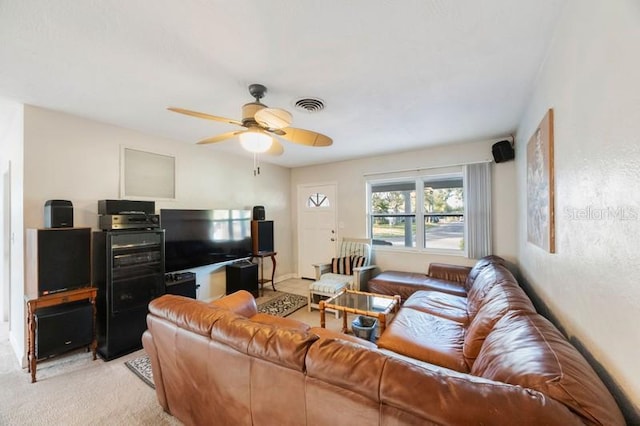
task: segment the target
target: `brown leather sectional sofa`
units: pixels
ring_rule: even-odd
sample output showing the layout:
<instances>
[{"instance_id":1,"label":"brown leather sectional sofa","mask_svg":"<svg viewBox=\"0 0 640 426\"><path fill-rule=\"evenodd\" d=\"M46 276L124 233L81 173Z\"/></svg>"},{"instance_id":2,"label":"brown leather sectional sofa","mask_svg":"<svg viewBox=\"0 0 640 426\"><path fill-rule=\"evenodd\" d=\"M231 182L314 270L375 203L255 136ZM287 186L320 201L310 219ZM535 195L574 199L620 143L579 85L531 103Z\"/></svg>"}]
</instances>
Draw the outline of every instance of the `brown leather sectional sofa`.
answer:
<instances>
[{"instance_id":1,"label":"brown leather sectional sofa","mask_svg":"<svg viewBox=\"0 0 640 426\"><path fill-rule=\"evenodd\" d=\"M143 344L151 359L158 400L165 410L187 424L274 425L405 425L444 424L526 425L555 424L623 425L624 420L612 397L593 370L551 323L536 313L529 300L500 260L483 259L456 284L462 289L472 277L463 297L437 291L417 291L411 294L378 342L379 347L355 337L309 326L294 320L257 313L255 301L249 293L239 292L209 304L178 296L166 295L151 302Z\"/></svg>"}]
</instances>

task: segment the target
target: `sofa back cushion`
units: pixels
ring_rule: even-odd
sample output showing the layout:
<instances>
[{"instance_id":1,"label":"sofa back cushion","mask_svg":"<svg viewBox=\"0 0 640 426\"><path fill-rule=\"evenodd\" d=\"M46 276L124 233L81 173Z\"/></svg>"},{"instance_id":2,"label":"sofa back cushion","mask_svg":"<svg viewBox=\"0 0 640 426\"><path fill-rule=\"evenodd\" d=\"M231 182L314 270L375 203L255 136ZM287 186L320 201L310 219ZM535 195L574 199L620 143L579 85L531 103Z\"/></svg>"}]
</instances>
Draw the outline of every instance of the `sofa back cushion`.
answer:
<instances>
[{"instance_id":1,"label":"sofa back cushion","mask_svg":"<svg viewBox=\"0 0 640 426\"><path fill-rule=\"evenodd\" d=\"M468 274L464 283L465 290L468 292L474 284L477 277L486 267L494 264L498 264L506 267L506 261L500 257L494 255L490 255L479 259Z\"/></svg>"},{"instance_id":2,"label":"sofa back cushion","mask_svg":"<svg viewBox=\"0 0 640 426\"><path fill-rule=\"evenodd\" d=\"M276 364L299 371L305 371L305 358L310 345L318 339L316 335L308 332L287 328L282 328L274 325L255 322L242 316L226 311L219 320L214 323L211 330L211 338L233 348L242 353L259 358L265 359Z\"/></svg>"},{"instance_id":3,"label":"sofa back cushion","mask_svg":"<svg viewBox=\"0 0 640 426\"><path fill-rule=\"evenodd\" d=\"M218 307L212 306L204 302L181 296L168 294L152 300L149 305L149 311L151 314L175 324L179 327L203 336L209 336L214 322L220 319L220 318L226 310Z\"/></svg>"},{"instance_id":4,"label":"sofa back cushion","mask_svg":"<svg viewBox=\"0 0 640 426\"><path fill-rule=\"evenodd\" d=\"M489 289L478 311L469 324L466 331L463 348L463 355L470 368L478 355L486 337L490 333L494 326L507 312L519 310L535 313L535 308L526 293L514 282L508 280L504 280Z\"/></svg>"},{"instance_id":5,"label":"sofa back cushion","mask_svg":"<svg viewBox=\"0 0 640 426\"><path fill-rule=\"evenodd\" d=\"M484 303L488 293L495 286L507 282L512 284L518 286L517 282L509 270L505 267L499 264L489 264L480 272L474 281L473 286L469 289L467 297L467 308L469 319L471 322Z\"/></svg>"},{"instance_id":6,"label":"sofa back cushion","mask_svg":"<svg viewBox=\"0 0 640 426\"><path fill-rule=\"evenodd\" d=\"M549 321L540 315L521 311L511 311L503 316L488 335L471 369L471 374L539 391L560 402L582 417L587 424L624 425L624 419L613 398L592 368L580 354Z\"/></svg>"}]
</instances>

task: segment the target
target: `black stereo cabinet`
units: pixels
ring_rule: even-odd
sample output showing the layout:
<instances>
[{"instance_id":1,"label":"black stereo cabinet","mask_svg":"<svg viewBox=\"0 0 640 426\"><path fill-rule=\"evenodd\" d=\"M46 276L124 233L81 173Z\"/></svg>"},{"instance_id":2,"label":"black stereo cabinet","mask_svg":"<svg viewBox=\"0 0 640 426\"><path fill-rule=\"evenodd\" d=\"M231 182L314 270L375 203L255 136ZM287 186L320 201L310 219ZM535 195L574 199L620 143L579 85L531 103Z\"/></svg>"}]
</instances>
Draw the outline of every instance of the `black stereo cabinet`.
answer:
<instances>
[{"instance_id":1,"label":"black stereo cabinet","mask_svg":"<svg viewBox=\"0 0 640 426\"><path fill-rule=\"evenodd\" d=\"M144 230L101 231L93 233L93 284L98 288L96 330L99 355L107 361L142 348L141 337L146 328L146 318L149 302L165 293L164 254L164 230Z\"/></svg>"},{"instance_id":2,"label":"black stereo cabinet","mask_svg":"<svg viewBox=\"0 0 640 426\"><path fill-rule=\"evenodd\" d=\"M258 265L250 262L241 261L226 266L226 294L230 294L240 290L245 290L250 292L256 299L259 295L258 278Z\"/></svg>"}]
</instances>

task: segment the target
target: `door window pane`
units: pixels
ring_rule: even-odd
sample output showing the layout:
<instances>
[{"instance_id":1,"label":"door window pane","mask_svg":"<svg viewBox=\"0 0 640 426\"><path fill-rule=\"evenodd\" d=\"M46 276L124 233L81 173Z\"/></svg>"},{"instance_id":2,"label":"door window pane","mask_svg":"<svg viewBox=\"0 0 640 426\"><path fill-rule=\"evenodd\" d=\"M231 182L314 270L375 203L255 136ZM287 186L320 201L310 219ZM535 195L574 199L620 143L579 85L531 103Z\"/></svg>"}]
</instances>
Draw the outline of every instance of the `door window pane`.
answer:
<instances>
[{"instance_id":1,"label":"door window pane","mask_svg":"<svg viewBox=\"0 0 640 426\"><path fill-rule=\"evenodd\" d=\"M310 195L307 200L306 207L311 208L325 208L331 206L328 197L324 194L320 193L316 193Z\"/></svg>"}]
</instances>

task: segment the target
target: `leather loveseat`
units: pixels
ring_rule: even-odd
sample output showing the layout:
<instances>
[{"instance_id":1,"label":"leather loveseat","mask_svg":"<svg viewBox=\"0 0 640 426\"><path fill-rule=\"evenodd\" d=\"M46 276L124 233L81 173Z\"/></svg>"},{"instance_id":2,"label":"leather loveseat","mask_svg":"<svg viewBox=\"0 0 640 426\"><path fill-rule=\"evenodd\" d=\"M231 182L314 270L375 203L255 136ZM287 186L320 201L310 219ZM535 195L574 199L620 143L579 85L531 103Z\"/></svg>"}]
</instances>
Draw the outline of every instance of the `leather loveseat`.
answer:
<instances>
[{"instance_id":1,"label":"leather loveseat","mask_svg":"<svg viewBox=\"0 0 640 426\"><path fill-rule=\"evenodd\" d=\"M239 292L209 304L168 294L151 302L143 344L151 360L158 401L165 410L187 424L280 425L338 425L511 424L530 425L625 424L622 416L612 397L588 364L549 322L535 313L528 301L516 291L507 297L508 310L496 321L475 320L490 314L494 309L488 299L478 307L473 319L469 317L469 299L466 306L467 318L462 315L463 301L442 309L457 316L461 334L473 326L488 329L481 340L469 345L475 350L467 353L463 343L436 329L423 328L413 314L433 315L439 299L434 296L406 302L379 341L390 343L383 349L355 337L313 327L288 318L279 318L257 313L255 301L249 293ZM405 337L414 335L400 333L401 327L414 328L417 324L416 343L409 351ZM435 339L424 341L424 335L429 333L443 337L439 354ZM422 324L441 325L430 318ZM489 290L488 297L496 297L497 290ZM393 348L393 339L405 342ZM422 351L432 353L425 362ZM430 300L419 310L420 301ZM455 345L450 354L446 348Z\"/></svg>"}]
</instances>

